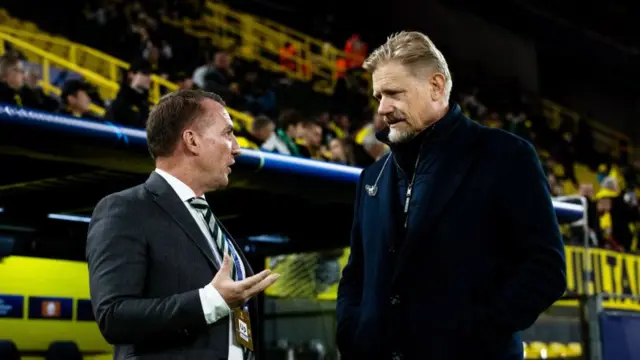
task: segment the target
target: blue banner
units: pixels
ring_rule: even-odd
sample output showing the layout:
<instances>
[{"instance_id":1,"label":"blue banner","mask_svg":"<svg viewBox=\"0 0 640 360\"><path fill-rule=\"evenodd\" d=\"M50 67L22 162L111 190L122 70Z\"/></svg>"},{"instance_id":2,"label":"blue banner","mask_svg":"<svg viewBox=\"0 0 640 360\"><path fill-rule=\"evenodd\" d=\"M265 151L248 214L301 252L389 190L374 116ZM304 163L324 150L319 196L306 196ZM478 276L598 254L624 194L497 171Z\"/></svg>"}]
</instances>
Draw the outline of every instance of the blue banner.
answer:
<instances>
[{"instance_id":1,"label":"blue banner","mask_svg":"<svg viewBox=\"0 0 640 360\"><path fill-rule=\"evenodd\" d=\"M15 318L19 319L23 318L24 301L24 297L19 295L0 295L0 318Z\"/></svg>"},{"instance_id":2,"label":"blue banner","mask_svg":"<svg viewBox=\"0 0 640 360\"><path fill-rule=\"evenodd\" d=\"M627 314L621 313L611 314L603 313L600 317L600 329L601 335L603 360L633 360L640 359L640 341L637 340L640 333L640 316L636 313L631 313Z\"/></svg>"}]
</instances>

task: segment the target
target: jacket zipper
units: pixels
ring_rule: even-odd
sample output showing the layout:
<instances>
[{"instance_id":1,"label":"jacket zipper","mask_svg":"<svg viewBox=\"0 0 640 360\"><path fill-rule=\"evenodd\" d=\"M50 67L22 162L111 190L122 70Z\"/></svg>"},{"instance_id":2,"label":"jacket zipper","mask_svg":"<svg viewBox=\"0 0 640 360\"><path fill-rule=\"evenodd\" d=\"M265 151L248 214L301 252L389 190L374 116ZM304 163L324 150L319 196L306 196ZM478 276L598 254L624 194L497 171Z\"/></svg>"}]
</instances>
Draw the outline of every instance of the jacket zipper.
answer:
<instances>
[{"instance_id":1,"label":"jacket zipper","mask_svg":"<svg viewBox=\"0 0 640 360\"><path fill-rule=\"evenodd\" d=\"M416 160L412 177L408 185L405 197L405 202L404 213L405 217L404 228L407 229L408 227L409 212L410 204L412 193L413 186L415 182L417 170L420 158L420 154L419 154Z\"/></svg>"}]
</instances>

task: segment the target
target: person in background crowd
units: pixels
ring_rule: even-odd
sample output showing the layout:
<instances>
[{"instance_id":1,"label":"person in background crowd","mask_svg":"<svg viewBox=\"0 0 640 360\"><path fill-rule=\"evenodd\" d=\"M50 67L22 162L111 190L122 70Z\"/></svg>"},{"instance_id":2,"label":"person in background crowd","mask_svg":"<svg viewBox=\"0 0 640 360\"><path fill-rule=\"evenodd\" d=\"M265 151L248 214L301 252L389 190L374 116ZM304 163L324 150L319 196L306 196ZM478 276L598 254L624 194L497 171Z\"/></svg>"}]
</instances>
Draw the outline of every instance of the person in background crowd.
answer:
<instances>
[{"instance_id":1,"label":"person in background crowd","mask_svg":"<svg viewBox=\"0 0 640 360\"><path fill-rule=\"evenodd\" d=\"M151 65L145 61L132 64L125 81L121 86L119 91L115 99L108 108L105 118L123 125L137 127L144 127L149 111L149 91L151 83Z\"/></svg>"},{"instance_id":2,"label":"person in background crowd","mask_svg":"<svg viewBox=\"0 0 640 360\"><path fill-rule=\"evenodd\" d=\"M36 109L43 109L34 93L29 88L25 86L25 67L23 61L18 57L12 54L0 55L0 103L11 105Z\"/></svg>"},{"instance_id":3,"label":"person in background crowd","mask_svg":"<svg viewBox=\"0 0 640 360\"><path fill-rule=\"evenodd\" d=\"M192 77L187 74L186 72L180 71L170 77L169 80L177 84L179 90L192 90L196 89L196 86L193 81Z\"/></svg>"},{"instance_id":4,"label":"person in background crowd","mask_svg":"<svg viewBox=\"0 0 640 360\"><path fill-rule=\"evenodd\" d=\"M321 160L327 160L330 156L322 149L322 140L323 128L317 121L306 119L301 122L301 127L298 136L295 140L303 157Z\"/></svg>"},{"instance_id":5,"label":"person in background crowd","mask_svg":"<svg viewBox=\"0 0 640 360\"><path fill-rule=\"evenodd\" d=\"M204 76L204 80L202 86L203 90L214 92L226 97L232 96L231 94L238 93L238 88L235 73L232 67L232 60L230 54L225 51L218 51L214 57L213 67L208 69Z\"/></svg>"},{"instance_id":6,"label":"person in background crowd","mask_svg":"<svg viewBox=\"0 0 640 360\"><path fill-rule=\"evenodd\" d=\"M373 122L367 124L357 132L355 139L356 144L360 146L364 152L363 154L374 160L374 161L380 159L384 154L388 152L389 148L387 145L377 139L375 134L378 132L383 130L386 126L383 117L376 113ZM364 162L368 162L368 160L363 160Z\"/></svg>"},{"instance_id":7,"label":"person in background crowd","mask_svg":"<svg viewBox=\"0 0 640 360\"><path fill-rule=\"evenodd\" d=\"M260 149L268 139L272 138L275 133L275 123L269 117L261 115L256 117L249 128L243 127L237 134L238 142L242 148Z\"/></svg>"},{"instance_id":8,"label":"person in background crowd","mask_svg":"<svg viewBox=\"0 0 640 360\"><path fill-rule=\"evenodd\" d=\"M329 145L330 157L330 161L346 165L356 166L355 157L353 151L353 146L349 140L342 138L335 138L330 141Z\"/></svg>"},{"instance_id":9,"label":"person in background crowd","mask_svg":"<svg viewBox=\"0 0 640 360\"><path fill-rule=\"evenodd\" d=\"M286 109L281 112L278 121L278 129L275 131L279 138L279 142L284 143L288 151L279 153L284 154L298 156L302 156L300 146L296 143L296 139L301 135L301 125L304 120L304 118L300 112L294 109ZM281 146L273 147L274 151L276 148L281 149Z\"/></svg>"},{"instance_id":10,"label":"person in background crowd","mask_svg":"<svg viewBox=\"0 0 640 360\"><path fill-rule=\"evenodd\" d=\"M90 113L91 99L88 94L90 90L90 86L81 80L69 80L65 82L61 95L62 108L60 109L60 113L62 114L90 119L98 119L98 117Z\"/></svg>"},{"instance_id":11,"label":"person in background crowd","mask_svg":"<svg viewBox=\"0 0 640 360\"><path fill-rule=\"evenodd\" d=\"M539 316L564 294L566 286L564 247L545 176L534 148L524 140L502 130L481 126L465 116L458 105L450 100L453 83L447 62L442 54L425 34L414 32L401 32L392 36L366 59L363 67L373 75L373 96L379 101L378 113L389 126L376 135L392 149L390 153L362 171L357 186L349 258L338 287L337 312L337 344L343 359L471 359L477 357L476 349L482 349L482 358L494 360L520 360L524 358L521 332L531 326ZM456 254L456 260L451 262L451 254Z\"/></svg>"},{"instance_id":12,"label":"person in background crowd","mask_svg":"<svg viewBox=\"0 0 640 360\"><path fill-rule=\"evenodd\" d=\"M27 66L25 73L25 82L24 86L30 90L36 98L37 103L39 104L39 108L44 111L54 112L58 110L60 106L60 104L57 99L50 95L47 95L42 88L39 83L41 79L41 72L39 67L35 65Z\"/></svg>"}]
</instances>

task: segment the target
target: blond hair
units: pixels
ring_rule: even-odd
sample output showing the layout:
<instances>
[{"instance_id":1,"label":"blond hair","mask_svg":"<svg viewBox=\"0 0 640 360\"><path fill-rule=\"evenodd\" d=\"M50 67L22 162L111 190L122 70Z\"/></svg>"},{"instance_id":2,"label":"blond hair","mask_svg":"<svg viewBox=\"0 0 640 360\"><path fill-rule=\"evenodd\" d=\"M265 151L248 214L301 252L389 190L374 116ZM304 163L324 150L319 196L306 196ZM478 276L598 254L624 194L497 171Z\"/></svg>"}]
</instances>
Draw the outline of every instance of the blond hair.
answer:
<instances>
[{"instance_id":1,"label":"blond hair","mask_svg":"<svg viewBox=\"0 0 640 360\"><path fill-rule=\"evenodd\" d=\"M379 66L394 61L398 61L412 70L419 68L429 68L444 75L445 79L445 100L448 102L452 87L452 80L448 65L443 55L432 42L429 37L419 32L410 31L412 32L402 31L388 37L386 43L380 46L371 53L365 61L363 65L364 69L370 72L374 72Z\"/></svg>"}]
</instances>

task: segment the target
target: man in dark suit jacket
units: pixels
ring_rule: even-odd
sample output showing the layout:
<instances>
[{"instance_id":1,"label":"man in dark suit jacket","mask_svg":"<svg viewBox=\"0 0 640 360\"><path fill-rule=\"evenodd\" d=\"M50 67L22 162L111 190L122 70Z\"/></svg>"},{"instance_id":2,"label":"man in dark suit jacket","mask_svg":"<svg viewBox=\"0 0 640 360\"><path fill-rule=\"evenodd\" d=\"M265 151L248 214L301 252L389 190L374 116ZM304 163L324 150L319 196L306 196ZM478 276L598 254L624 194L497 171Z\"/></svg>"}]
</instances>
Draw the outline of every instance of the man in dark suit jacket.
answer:
<instances>
[{"instance_id":1,"label":"man in dark suit jacket","mask_svg":"<svg viewBox=\"0 0 640 360\"><path fill-rule=\"evenodd\" d=\"M99 327L106 340L115 345L115 359L248 359L253 357L252 347L235 335L245 328L238 320L249 326L256 323L257 307L251 298L273 283L279 276L265 271L255 276L239 247L215 219L204 197L206 192L222 188L228 184L228 174L240 149L233 133L233 124L218 95L185 89L165 96L151 112L147 125L147 136L149 149L157 168L144 184L105 197L96 206L89 228L87 244L87 258L89 267L91 299ZM254 338L261 335L249 331L237 334Z\"/></svg>"},{"instance_id":2,"label":"man in dark suit jacket","mask_svg":"<svg viewBox=\"0 0 640 360\"><path fill-rule=\"evenodd\" d=\"M390 126L378 135L393 151L362 172L357 188L350 257L339 285L337 307L338 324L337 344L344 359L421 359L456 360L461 359L514 360L523 358L523 348L519 332L532 325L540 314L561 297L565 289L565 262L563 245L545 177L534 150L530 144L504 131L482 127L464 116L457 104L448 103L452 82L444 57L424 34L404 32L391 38L367 60L364 67L373 72L374 94L380 102L378 111Z\"/></svg>"}]
</instances>

